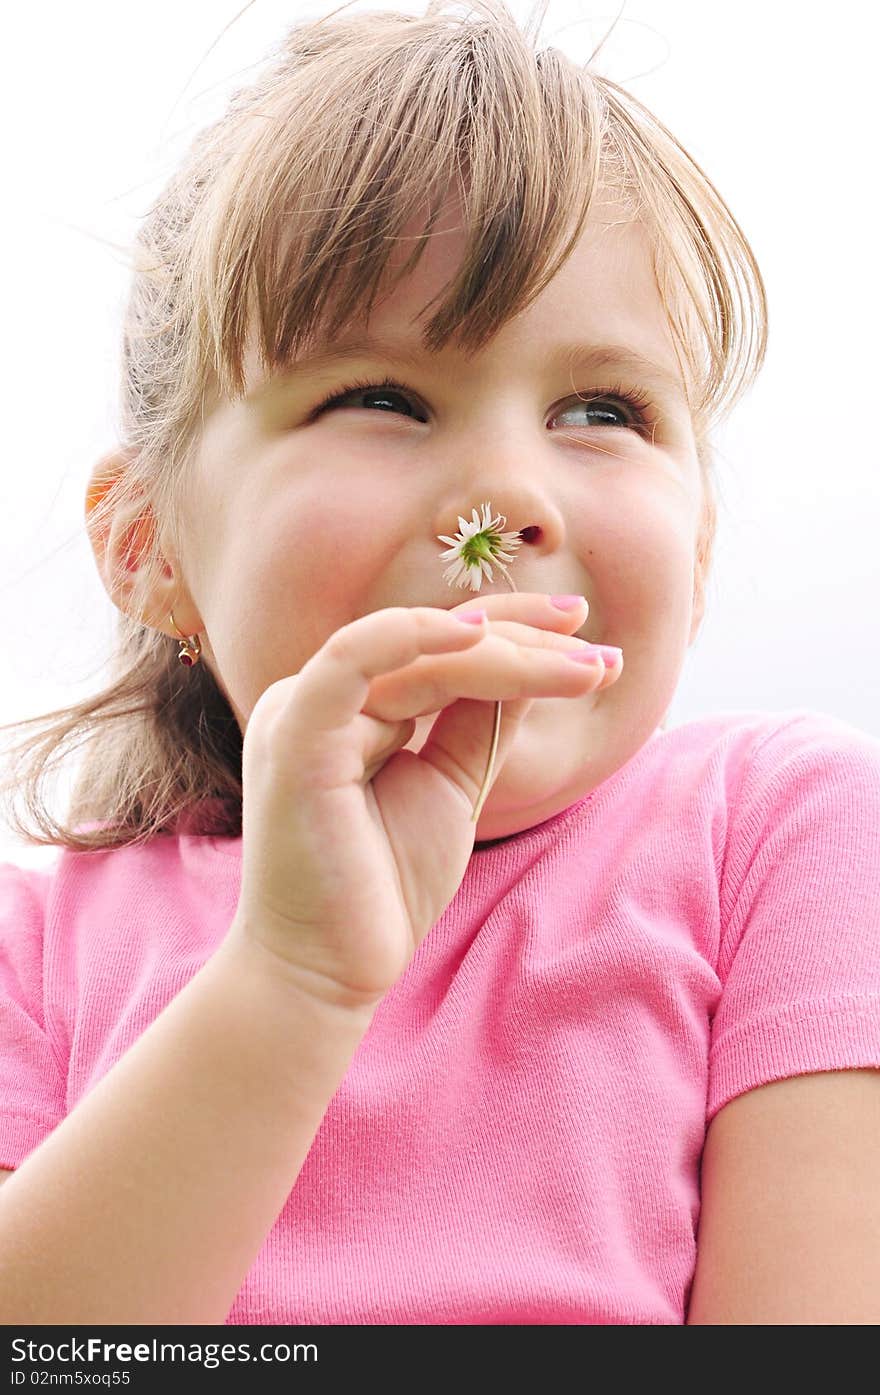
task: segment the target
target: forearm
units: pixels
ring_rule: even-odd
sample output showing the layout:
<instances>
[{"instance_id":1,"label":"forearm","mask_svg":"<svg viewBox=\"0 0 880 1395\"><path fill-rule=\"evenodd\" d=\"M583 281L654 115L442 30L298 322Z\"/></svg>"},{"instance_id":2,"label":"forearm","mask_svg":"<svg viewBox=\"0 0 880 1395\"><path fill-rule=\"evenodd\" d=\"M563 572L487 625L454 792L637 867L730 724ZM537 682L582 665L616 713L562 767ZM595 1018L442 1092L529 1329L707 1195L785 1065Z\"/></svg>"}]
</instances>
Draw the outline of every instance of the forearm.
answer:
<instances>
[{"instance_id":1,"label":"forearm","mask_svg":"<svg viewBox=\"0 0 880 1395\"><path fill-rule=\"evenodd\" d=\"M373 1015L319 1004L256 955L227 940L121 1059L0 1188L0 1323L74 1324L88 1322L163 1324L221 1324L291 1190L329 1103L344 1076Z\"/></svg>"}]
</instances>

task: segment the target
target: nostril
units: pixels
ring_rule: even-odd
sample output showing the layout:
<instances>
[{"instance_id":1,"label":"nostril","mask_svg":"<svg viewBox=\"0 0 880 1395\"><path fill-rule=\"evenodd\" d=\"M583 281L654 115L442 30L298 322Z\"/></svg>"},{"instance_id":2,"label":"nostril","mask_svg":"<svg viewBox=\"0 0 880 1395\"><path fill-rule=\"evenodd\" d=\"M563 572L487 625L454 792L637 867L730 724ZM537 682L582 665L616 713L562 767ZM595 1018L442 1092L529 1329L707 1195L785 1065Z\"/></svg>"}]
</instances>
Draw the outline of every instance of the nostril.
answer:
<instances>
[{"instance_id":1,"label":"nostril","mask_svg":"<svg viewBox=\"0 0 880 1395\"><path fill-rule=\"evenodd\" d=\"M520 530L520 537L522 541L530 543L539 541L543 532L539 526L535 525Z\"/></svg>"}]
</instances>

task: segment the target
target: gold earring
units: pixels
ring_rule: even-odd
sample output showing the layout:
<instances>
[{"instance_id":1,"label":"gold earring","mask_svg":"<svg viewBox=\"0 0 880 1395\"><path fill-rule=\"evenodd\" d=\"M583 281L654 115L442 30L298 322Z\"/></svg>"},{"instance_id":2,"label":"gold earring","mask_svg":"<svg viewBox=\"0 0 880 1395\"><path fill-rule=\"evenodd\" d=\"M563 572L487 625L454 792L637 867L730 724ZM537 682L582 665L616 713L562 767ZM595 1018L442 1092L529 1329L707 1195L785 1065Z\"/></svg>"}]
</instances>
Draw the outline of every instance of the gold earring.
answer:
<instances>
[{"instance_id":1,"label":"gold earring","mask_svg":"<svg viewBox=\"0 0 880 1395\"><path fill-rule=\"evenodd\" d=\"M186 667L192 666L199 661L201 654L201 645L197 634L189 637L185 636L179 629L174 619L172 610L169 617L172 625L181 637L181 643L178 655L179 662Z\"/></svg>"}]
</instances>

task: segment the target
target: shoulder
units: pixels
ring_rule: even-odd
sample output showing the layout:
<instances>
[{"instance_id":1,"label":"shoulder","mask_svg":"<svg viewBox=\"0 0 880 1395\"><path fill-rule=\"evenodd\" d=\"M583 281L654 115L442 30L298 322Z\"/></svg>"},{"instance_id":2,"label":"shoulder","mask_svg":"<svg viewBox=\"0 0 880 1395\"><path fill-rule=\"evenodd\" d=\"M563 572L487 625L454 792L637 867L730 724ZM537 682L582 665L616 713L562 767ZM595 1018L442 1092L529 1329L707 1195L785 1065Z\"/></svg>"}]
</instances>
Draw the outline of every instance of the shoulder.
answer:
<instances>
[{"instance_id":1,"label":"shoulder","mask_svg":"<svg viewBox=\"0 0 880 1395\"><path fill-rule=\"evenodd\" d=\"M880 1153L880 1069L845 1069L806 1074L770 1083L732 1099L711 1121L703 1153L697 1259L687 1318L689 1324L880 1324L880 1190L877 1186L876 1160Z\"/></svg>"},{"instance_id":2,"label":"shoulder","mask_svg":"<svg viewBox=\"0 0 880 1395\"><path fill-rule=\"evenodd\" d=\"M47 901L55 875L55 867L26 867L7 861L0 861L0 981L6 981L11 973L37 973L36 960L40 958L45 925Z\"/></svg>"},{"instance_id":3,"label":"shoulder","mask_svg":"<svg viewBox=\"0 0 880 1395\"><path fill-rule=\"evenodd\" d=\"M758 910L758 898L783 908L790 931L810 929L805 907L840 914L859 900L864 889L876 899L880 894L880 740L836 717L809 710L796 710L755 729L730 792L724 864L720 879L720 902L727 946L721 957L722 968Z\"/></svg>"},{"instance_id":4,"label":"shoulder","mask_svg":"<svg viewBox=\"0 0 880 1395\"><path fill-rule=\"evenodd\" d=\"M777 711L743 709L716 712L655 735L610 787L628 801L638 800L648 829L661 810L667 836L671 816L693 837L710 824L721 900L737 890L737 875L750 862L757 844L767 844L769 832L794 816L832 839L846 836L847 823L873 812L880 823L880 740L830 714L799 707Z\"/></svg>"},{"instance_id":5,"label":"shoulder","mask_svg":"<svg viewBox=\"0 0 880 1395\"><path fill-rule=\"evenodd\" d=\"M793 773L817 763L847 757L880 771L880 739L836 716L811 708L791 708L778 711L759 709L736 709L712 713L668 730L659 737L658 751L664 752L670 761L679 761L684 756L722 766L728 776L739 775L752 781ZM780 758L790 763L787 771L780 768Z\"/></svg>"},{"instance_id":6,"label":"shoulder","mask_svg":"<svg viewBox=\"0 0 880 1395\"><path fill-rule=\"evenodd\" d=\"M770 796L794 789L802 793L808 792L810 781L816 777L847 778L858 788L865 787L872 796L880 785L880 739L835 716L810 709L796 709L777 714L769 714L764 722L753 729L755 739L744 763L741 797Z\"/></svg>"},{"instance_id":7,"label":"shoulder","mask_svg":"<svg viewBox=\"0 0 880 1395\"><path fill-rule=\"evenodd\" d=\"M750 819L772 800L800 788L815 773L846 774L852 770L860 783L880 781L880 739L836 717L814 709L796 708L773 711L761 709L736 709L713 713L655 734L633 761L654 793L668 800L693 802L704 807L724 807L732 827L740 810Z\"/></svg>"},{"instance_id":8,"label":"shoulder","mask_svg":"<svg viewBox=\"0 0 880 1395\"><path fill-rule=\"evenodd\" d=\"M50 886L56 875L58 862L56 858L54 865L26 866L7 860L0 860L0 913L8 907L22 903L43 909Z\"/></svg>"}]
</instances>

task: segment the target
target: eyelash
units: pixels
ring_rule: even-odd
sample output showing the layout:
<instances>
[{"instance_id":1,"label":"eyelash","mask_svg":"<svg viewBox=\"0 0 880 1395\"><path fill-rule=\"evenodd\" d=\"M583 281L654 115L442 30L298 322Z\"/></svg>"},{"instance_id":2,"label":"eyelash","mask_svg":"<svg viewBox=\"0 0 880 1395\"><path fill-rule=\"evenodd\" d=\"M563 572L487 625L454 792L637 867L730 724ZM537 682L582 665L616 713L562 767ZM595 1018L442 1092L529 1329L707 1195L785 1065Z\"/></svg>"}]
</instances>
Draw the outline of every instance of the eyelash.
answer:
<instances>
[{"instance_id":1,"label":"eyelash","mask_svg":"<svg viewBox=\"0 0 880 1395\"><path fill-rule=\"evenodd\" d=\"M590 405L616 399L625 406L634 419L634 428L645 436L651 435L657 419L652 415L653 405L648 394L640 390L627 389L618 383L579 398L582 404ZM386 389L410 398L416 395L404 385L393 379L387 377L380 380L362 379L355 381L325 397L310 413L311 420L354 392Z\"/></svg>"}]
</instances>

